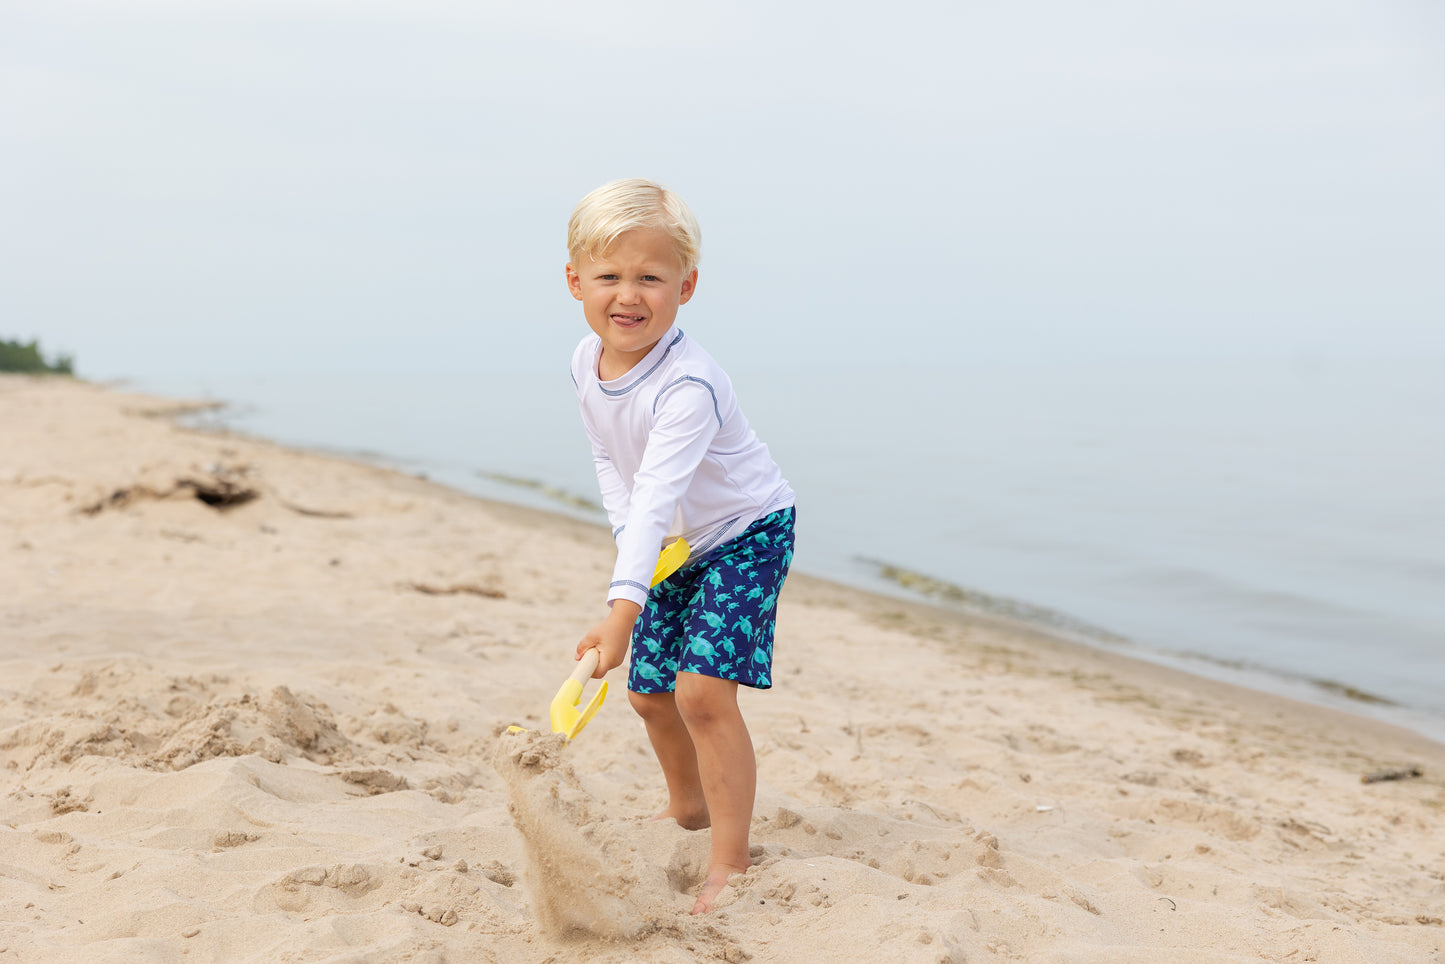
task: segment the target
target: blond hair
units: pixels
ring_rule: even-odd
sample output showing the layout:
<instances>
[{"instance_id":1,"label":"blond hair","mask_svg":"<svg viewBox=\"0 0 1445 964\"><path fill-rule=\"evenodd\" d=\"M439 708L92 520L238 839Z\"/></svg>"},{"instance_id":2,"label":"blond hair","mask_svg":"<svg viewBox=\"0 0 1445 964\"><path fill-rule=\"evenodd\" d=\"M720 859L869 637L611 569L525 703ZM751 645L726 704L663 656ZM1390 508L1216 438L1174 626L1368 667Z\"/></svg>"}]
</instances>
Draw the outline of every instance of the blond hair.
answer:
<instances>
[{"instance_id":1,"label":"blond hair","mask_svg":"<svg viewBox=\"0 0 1445 964\"><path fill-rule=\"evenodd\" d=\"M596 188L578 203L568 222L568 252L574 263L582 254L594 259L605 252L619 236L630 230L646 227L661 227L672 239L686 275L698 266L701 255L701 232L696 218L685 202L668 188L645 179L634 178L613 181Z\"/></svg>"}]
</instances>

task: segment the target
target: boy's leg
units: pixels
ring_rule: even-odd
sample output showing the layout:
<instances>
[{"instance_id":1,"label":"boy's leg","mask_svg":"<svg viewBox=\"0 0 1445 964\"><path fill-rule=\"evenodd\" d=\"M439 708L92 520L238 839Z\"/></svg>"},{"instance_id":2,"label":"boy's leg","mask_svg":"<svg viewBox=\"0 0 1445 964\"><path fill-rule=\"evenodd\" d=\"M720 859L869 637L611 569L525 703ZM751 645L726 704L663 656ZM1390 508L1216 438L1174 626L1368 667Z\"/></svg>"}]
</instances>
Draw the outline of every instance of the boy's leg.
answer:
<instances>
[{"instance_id":1,"label":"boy's leg","mask_svg":"<svg viewBox=\"0 0 1445 964\"><path fill-rule=\"evenodd\" d=\"M751 738L737 704L737 682L688 672L679 672L676 684L676 708L694 747L696 766L712 827L708 875L693 909L693 914L710 912L718 895L726 885L730 874L744 871L750 866L749 833L756 789L756 762Z\"/></svg>"},{"instance_id":2,"label":"boy's leg","mask_svg":"<svg viewBox=\"0 0 1445 964\"><path fill-rule=\"evenodd\" d=\"M695 592L684 571L653 588L633 631L628 687L630 704L643 720L668 788L668 805L656 818L673 818L685 829L696 830L708 827L707 804L702 790L693 742L677 709L673 688L689 600Z\"/></svg>"},{"instance_id":3,"label":"boy's leg","mask_svg":"<svg viewBox=\"0 0 1445 964\"><path fill-rule=\"evenodd\" d=\"M650 741L663 771L668 791L668 807L656 817L675 819L684 829L695 830L709 826L709 809L699 773L698 761L692 738L678 710L674 693L668 692L647 694L629 691L629 702L644 721Z\"/></svg>"},{"instance_id":4,"label":"boy's leg","mask_svg":"<svg viewBox=\"0 0 1445 964\"><path fill-rule=\"evenodd\" d=\"M712 827L709 869L692 913L710 912L731 875L750 867L749 833L756 788L756 762L751 739L736 700L739 683L766 690L770 685L775 604L792 558L794 509L788 508L762 518L702 563L683 570L655 588L634 630L629 688L632 705L643 718L669 787L669 807L664 816L688 815L682 826Z\"/></svg>"}]
</instances>

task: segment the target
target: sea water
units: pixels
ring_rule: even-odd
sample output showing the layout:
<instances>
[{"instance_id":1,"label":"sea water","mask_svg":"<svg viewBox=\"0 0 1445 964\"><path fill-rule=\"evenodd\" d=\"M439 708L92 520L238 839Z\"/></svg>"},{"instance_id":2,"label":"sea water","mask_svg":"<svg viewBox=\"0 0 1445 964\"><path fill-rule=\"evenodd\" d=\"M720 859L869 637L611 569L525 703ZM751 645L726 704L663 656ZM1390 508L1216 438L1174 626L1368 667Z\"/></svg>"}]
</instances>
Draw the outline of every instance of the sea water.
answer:
<instances>
[{"instance_id":1,"label":"sea water","mask_svg":"<svg viewBox=\"0 0 1445 964\"><path fill-rule=\"evenodd\" d=\"M1429 360L1048 363L733 373L744 409L798 493L799 570L876 591L906 595L920 592L1037 621L1058 632L1198 672L1376 716L1445 739L1445 370ZM228 401L218 418L229 427L284 442L368 456L476 494L604 521L569 378L560 364L556 371L140 380L137 389Z\"/></svg>"}]
</instances>

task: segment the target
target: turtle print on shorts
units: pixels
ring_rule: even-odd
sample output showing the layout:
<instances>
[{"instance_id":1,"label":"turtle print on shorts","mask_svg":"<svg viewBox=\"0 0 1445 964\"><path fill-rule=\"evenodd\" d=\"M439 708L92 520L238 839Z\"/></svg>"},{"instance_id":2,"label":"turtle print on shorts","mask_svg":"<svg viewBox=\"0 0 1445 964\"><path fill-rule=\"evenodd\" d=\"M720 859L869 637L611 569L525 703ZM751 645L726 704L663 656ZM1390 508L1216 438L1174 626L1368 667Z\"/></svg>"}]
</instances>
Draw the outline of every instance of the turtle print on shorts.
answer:
<instances>
[{"instance_id":1,"label":"turtle print on shorts","mask_svg":"<svg viewBox=\"0 0 1445 964\"><path fill-rule=\"evenodd\" d=\"M729 680L760 689L770 688L776 600L793 558L795 509L790 507L760 518L739 535L697 562L684 567L653 588L633 629L628 689L645 694L674 691L676 674L683 671Z\"/></svg>"}]
</instances>

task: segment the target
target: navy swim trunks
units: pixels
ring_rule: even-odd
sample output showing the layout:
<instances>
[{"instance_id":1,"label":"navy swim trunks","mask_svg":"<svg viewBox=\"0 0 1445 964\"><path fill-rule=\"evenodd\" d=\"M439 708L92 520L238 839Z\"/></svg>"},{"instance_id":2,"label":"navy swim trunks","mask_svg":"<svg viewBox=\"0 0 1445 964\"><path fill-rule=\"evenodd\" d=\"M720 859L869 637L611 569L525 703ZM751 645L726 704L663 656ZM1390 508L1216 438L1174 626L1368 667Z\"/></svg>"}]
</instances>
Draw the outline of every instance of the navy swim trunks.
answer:
<instances>
[{"instance_id":1,"label":"navy swim trunks","mask_svg":"<svg viewBox=\"0 0 1445 964\"><path fill-rule=\"evenodd\" d=\"M697 562L684 567L653 588L633 629L628 689L643 694L672 692L680 670L718 678L761 689L770 688L776 600L793 558L795 510L790 507L758 519L742 533Z\"/></svg>"}]
</instances>

